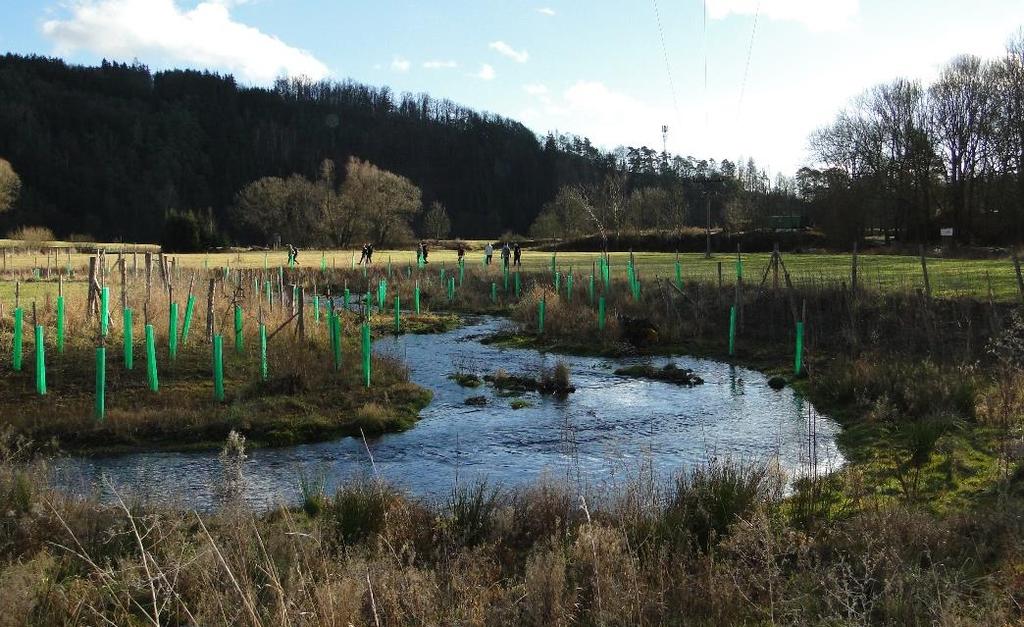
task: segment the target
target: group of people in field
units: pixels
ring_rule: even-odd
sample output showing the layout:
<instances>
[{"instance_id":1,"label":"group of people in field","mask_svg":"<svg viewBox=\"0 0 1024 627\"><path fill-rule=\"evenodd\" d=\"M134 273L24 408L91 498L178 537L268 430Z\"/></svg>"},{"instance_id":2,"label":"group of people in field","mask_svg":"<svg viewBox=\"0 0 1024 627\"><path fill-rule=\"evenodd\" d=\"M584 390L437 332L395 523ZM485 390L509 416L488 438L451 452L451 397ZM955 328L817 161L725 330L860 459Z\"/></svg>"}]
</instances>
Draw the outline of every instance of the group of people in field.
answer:
<instances>
[{"instance_id":1,"label":"group of people in field","mask_svg":"<svg viewBox=\"0 0 1024 627\"><path fill-rule=\"evenodd\" d=\"M501 247L500 252L503 266L507 268L511 265L517 267L521 267L521 259L522 253L521 248L518 242L508 243L510 242L504 242ZM484 248L485 264L489 266L492 262L494 251L492 244L488 242Z\"/></svg>"},{"instance_id":2,"label":"group of people in field","mask_svg":"<svg viewBox=\"0 0 1024 627\"><path fill-rule=\"evenodd\" d=\"M500 249L501 258L504 267L521 267L522 251L519 242L503 242ZM374 251L374 244L367 242L362 245L359 265L372 265L372 258ZM429 249L425 241L421 241L417 246L417 258L422 260L424 264L428 263ZM288 265L297 265L299 249L292 244L288 244ZM489 241L484 248L485 264L491 266L495 248ZM464 262L466 250L464 243L459 242L457 246L458 263Z\"/></svg>"},{"instance_id":3,"label":"group of people in field","mask_svg":"<svg viewBox=\"0 0 1024 627\"><path fill-rule=\"evenodd\" d=\"M374 247L372 243L365 243L362 247L361 256L359 263L359 265L372 265L372 258L374 251Z\"/></svg>"}]
</instances>

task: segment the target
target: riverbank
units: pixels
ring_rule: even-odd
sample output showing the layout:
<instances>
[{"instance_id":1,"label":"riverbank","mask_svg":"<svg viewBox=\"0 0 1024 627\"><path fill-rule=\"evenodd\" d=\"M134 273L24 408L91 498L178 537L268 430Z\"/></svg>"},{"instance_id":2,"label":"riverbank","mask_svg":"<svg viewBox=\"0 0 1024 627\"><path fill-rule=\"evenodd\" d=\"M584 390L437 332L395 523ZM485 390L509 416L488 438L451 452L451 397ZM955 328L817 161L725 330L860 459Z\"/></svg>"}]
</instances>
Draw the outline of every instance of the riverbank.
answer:
<instances>
[{"instance_id":1,"label":"riverbank","mask_svg":"<svg viewBox=\"0 0 1024 627\"><path fill-rule=\"evenodd\" d=\"M539 333L536 296L511 311L516 324L483 339L485 343L511 348L526 348L558 354L610 357L688 355L721 361L761 372L791 387L843 427L835 440L849 464L827 483L835 501L849 503L878 498L886 502L913 502L937 511L959 511L984 504L1004 489L1015 460L1007 457L1008 426L1013 409L1000 405L997 418L987 409L993 398L1016 398L1022 382L1005 375L1002 363L1013 357L993 355L990 347L1010 342L1024 331L1008 310L998 314L1011 322L996 336L981 340L973 336L985 319L974 312L974 325L957 321L957 350L938 352L924 337L978 306L964 303L935 303L928 306L924 324L899 330L899 341L886 343L881 335L866 334L874 319L887 326L900 322L893 310L910 317L923 308L920 302L862 299L858 306L863 339L851 348L847 317L841 313L813 318L833 321L823 329L808 329L800 374L795 373L794 335L772 327L786 320L785 301L773 303L781 311L759 306L757 315L749 315L730 356L727 324L715 317L693 318L707 307L699 303L701 297L716 299L698 286L668 305L668 310L655 306L642 311L619 299L631 316L607 319L604 331L598 330L595 314L584 304L547 294L544 331ZM843 303L843 293L802 293L805 310L820 309L820 302ZM642 333L629 328L640 325Z\"/></svg>"},{"instance_id":2,"label":"riverbank","mask_svg":"<svg viewBox=\"0 0 1024 627\"><path fill-rule=\"evenodd\" d=\"M45 394L41 394L35 366L36 341L30 323L22 327L20 371L14 369L14 359L0 366L0 395L5 401L5 423L36 446L79 454L113 454L139 451L217 449L232 430L248 436L251 446L284 446L348 436L372 435L409 429L418 419L421 411L430 402L431 392L410 382L404 364L394 358L371 357L369 387L366 383L359 332L362 316L352 312L337 312L340 335L336 365L326 298L317 309L305 309L302 333L290 309L214 290L212 314L187 313L184 301L176 311L159 306L148 316L153 336L154 373L148 371L143 313L136 309L133 317L111 312L104 342L102 396L98 392L98 315L88 316L84 294L67 293L63 307L64 339L62 349L57 348L57 299L32 304L23 320L35 320L44 332ZM437 333L459 326L459 316L405 312L399 333ZM394 318L384 311L370 316L371 339L395 334ZM210 321L220 340L222 381L218 384L213 365L214 351L199 320ZM12 324L0 322L0 343L14 344ZM266 361L261 363L259 323L262 319L267 335ZM131 351L125 353L125 320L131 320ZM136 286L125 297L134 304L143 300ZM192 315L190 330L185 331L186 316Z\"/></svg>"},{"instance_id":3,"label":"riverbank","mask_svg":"<svg viewBox=\"0 0 1024 627\"><path fill-rule=\"evenodd\" d=\"M0 492L6 505L0 532L0 612L25 624L61 624L69 622L239 624L568 624L661 624L681 619L703 624L1007 624L1020 621L1020 578L1021 510L1017 501L1001 501L983 511L938 519L904 503L882 508L845 508L840 516L806 516L806 506L782 497L781 480L773 466L719 460L693 468L662 490L640 469L632 481L612 491L578 493L563 483L545 480L512 491L483 483L456 483L448 498L425 503L382 483L353 481L329 493L315 476L299 477L304 497L300 506L257 514L233 502L245 446L235 437L222 453L223 477L216 487L224 506L214 514L188 513L167 505L125 499L104 505L93 496L75 497L49 488L45 463L25 461L8 437L0 433Z\"/></svg>"}]
</instances>

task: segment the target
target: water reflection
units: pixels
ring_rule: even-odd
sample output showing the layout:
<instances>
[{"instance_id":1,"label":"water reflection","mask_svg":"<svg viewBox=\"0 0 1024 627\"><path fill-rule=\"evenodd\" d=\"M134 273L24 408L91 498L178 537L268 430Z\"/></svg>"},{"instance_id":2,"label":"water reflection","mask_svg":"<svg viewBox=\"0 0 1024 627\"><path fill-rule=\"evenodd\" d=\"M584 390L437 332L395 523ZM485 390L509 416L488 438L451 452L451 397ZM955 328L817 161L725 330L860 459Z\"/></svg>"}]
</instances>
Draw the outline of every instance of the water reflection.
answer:
<instances>
[{"instance_id":1,"label":"water reflection","mask_svg":"<svg viewBox=\"0 0 1024 627\"><path fill-rule=\"evenodd\" d=\"M504 321L483 317L458 330L440 335L388 337L376 342L375 351L396 356L408 362L412 380L435 391L434 398L413 430L366 440L353 438L293 447L252 451L244 464L243 498L255 507L298 499L300 474L324 476L328 491L353 478L375 474L418 495L444 497L454 482L482 478L512 486L546 477L600 487L635 475L647 464L659 476L668 477L683 467L717 455L749 460L778 456L783 467L795 473L807 467L807 406L792 390L772 391L762 374L715 361L681 357L670 360L701 375L706 384L692 388L615 376L614 368L646 362L659 367L670 361L666 358L616 360L546 355L533 351L480 345L477 339L500 328ZM72 458L60 463L61 482L74 489L110 491L105 483L133 488L162 500L172 499L202 508L215 502L214 487L223 473L216 452L165 452L101 458ZM501 368L510 372L534 374L560 360L568 362L577 392L563 399L524 394L529 407L513 411L511 401L489 388L462 388L447 378L455 370L487 375ZM817 425L819 470L842 462L833 442L838 426L820 416ZM485 394L488 406L466 407L466 398Z\"/></svg>"}]
</instances>

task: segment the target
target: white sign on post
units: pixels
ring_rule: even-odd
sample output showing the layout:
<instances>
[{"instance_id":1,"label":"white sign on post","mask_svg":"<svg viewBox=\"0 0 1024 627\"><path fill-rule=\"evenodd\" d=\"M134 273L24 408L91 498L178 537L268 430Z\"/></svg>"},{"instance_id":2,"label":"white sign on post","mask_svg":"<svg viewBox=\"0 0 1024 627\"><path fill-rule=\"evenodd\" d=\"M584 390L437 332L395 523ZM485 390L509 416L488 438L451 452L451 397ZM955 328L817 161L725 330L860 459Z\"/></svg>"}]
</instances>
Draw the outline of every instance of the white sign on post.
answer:
<instances>
[{"instance_id":1,"label":"white sign on post","mask_svg":"<svg viewBox=\"0 0 1024 627\"><path fill-rule=\"evenodd\" d=\"M940 235L943 237L953 237L954 233L954 229L952 228L941 228L940 231Z\"/></svg>"}]
</instances>

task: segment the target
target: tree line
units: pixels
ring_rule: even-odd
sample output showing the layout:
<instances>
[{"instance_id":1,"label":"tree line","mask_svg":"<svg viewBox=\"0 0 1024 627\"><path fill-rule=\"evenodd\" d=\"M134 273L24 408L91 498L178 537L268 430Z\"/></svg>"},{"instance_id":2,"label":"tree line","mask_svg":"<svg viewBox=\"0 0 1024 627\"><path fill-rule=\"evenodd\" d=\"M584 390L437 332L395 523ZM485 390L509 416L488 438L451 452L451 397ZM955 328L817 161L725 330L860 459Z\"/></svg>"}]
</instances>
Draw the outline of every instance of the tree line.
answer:
<instances>
[{"instance_id":1,"label":"tree line","mask_svg":"<svg viewBox=\"0 0 1024 627\"><path fill-rule=\"evenodd\" d=\"M602 224L615 231L679 226L684 221L703 224L706 198L711 200L714 224L725 223L733 190L742 190L735 163L665 154L643 146L602 151L585 138L569 134L538 136L518 122L423 95L401 94L352 82L307 82L282 79L269 88L239 86L232 77L186 69L152 73L145 65L104 62L98 67L73 66L58 59L8 54L0 58L0 155L10 161L21 182L19 198L10 211L0 213L0 233L28 223L49 227L61 238L80 233L101 239L163 242L173 246L214 246L229 243L267 245L279 238L300 243L346 245L361 239L427 236L494 237L503 233L528 234L544 207L581 194L600 207ZM398 194L393 214L380 209L387 199L370 202L357 184L368 177L386 181ZM544 228L542 219L535 232L557 237L599 228L593 220L564 229Z\"/></svg>"},{"instance_id":2,"label":"tree line","mask_svg":"<svg viewBox=\"0 0 1024 627\"><path fill-rule=\"evenodd\" d=\"M840 247L871 235L906 243L937 240L940 228L953 228L959 241L982 244L1020 242L1024 217L1024 34L1017 35L1001 58L986 60L963 55L950 62L930 86L902 78L868 90L810 138L813 164L791 176L770 176L752 159L704 159L661 152L645 146L602 150L582 136L551 133L540 137L518 122L423 95L401 94L352 82L281 80L267 88L239 86L232 77L183 69L153 73L144 65L105 62L96 67L72 66L58 59L12 55L0 56L0 159L0 233L28 224L49 227L61 238L77 233L110 240L158 241L179 248L291 241L301 245L350 245L363 239L381 244L421 237L490 237L527 234L542 238L677 232L710 226L733 232L814 226Z\"/></svg>"},{"instance_id":3,"label":"tree line","mask_svg":"<svg viewBox=\"0 0 1024 627\"><path fill-rule=\"evenodd\" d=\"M932 84L902 78L867 90L810 139L812 152L819 166L802 168L796 175L799 191L816 223L836 238L850 242L870 234L903 242L923 242L939 239L940 229L951 228L960 243L1020 243L1024 218L1024 30L1010 40L1002 57L987 60L967 55L956 57L943 67Z\"/></svg>"}]
</instances>

